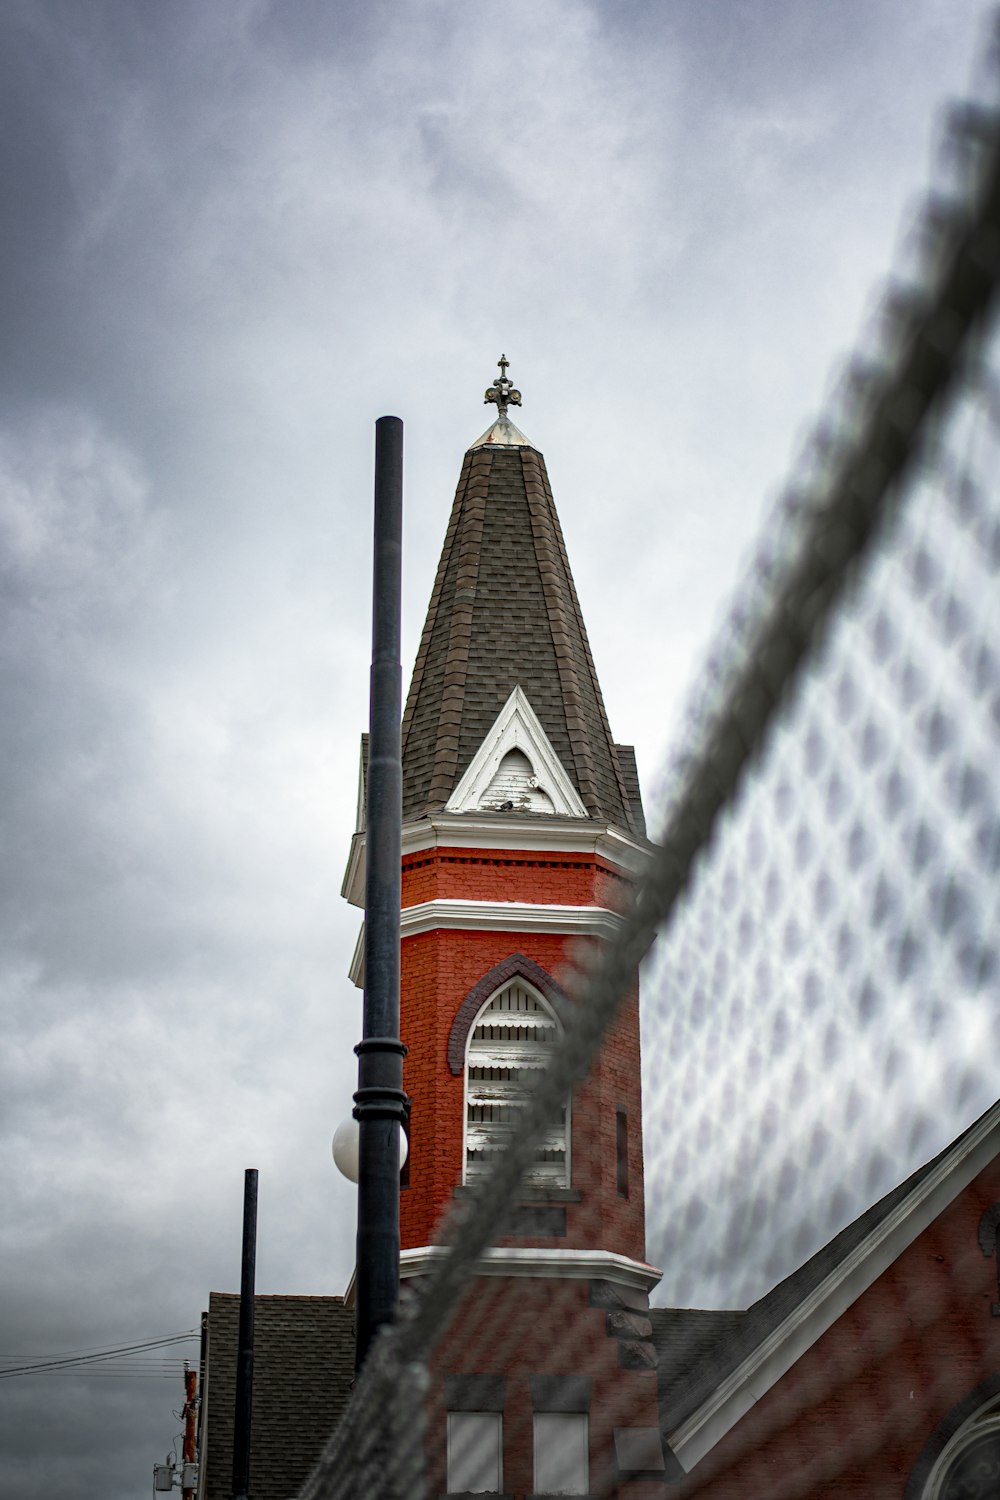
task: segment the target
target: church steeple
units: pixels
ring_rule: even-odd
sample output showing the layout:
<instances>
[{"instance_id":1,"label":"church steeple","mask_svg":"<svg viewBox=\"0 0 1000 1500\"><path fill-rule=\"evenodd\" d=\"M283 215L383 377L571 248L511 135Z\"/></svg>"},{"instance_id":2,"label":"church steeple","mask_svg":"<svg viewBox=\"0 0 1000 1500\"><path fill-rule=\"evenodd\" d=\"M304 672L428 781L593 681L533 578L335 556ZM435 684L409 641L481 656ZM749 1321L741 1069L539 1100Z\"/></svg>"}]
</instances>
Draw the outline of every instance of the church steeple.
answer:
<instances>
[{"instance_id":1,"label":"church steeple","mask_svg":"<svg viewBox=\"0 0 1000 1500\"><path fill-rule=\"evenodd\" d=\"M583 815L640 836L645 833L633 751L613 742L542 453L508 420L507 406L521 404L521 394L507 377L508 360L501 356L499 378L486 390L485 401L498 407L498 419L465 455L403 719L403 814L406 821L445 807L513 694L520 689L579 799Z\"/></svg>"},{"instance_id":2,"label":"church steeple","mask_svg":"<svg viewBox=\"0 0 1000 1500\"><path fill-rule=\"evenodd\" d=\"M465 455L404 715L399 1036L407 1049L402 1085L410 1099L409 1153L400 1193L401 1277L420 1278L434 1262L442 1216L488 1175L542 1072L563 1043L576 1004L566 986L581 947L612 938L647 851L633 752L613 742L542 455L511 423L506 411L521 402L503 360L485 399L499 409L495 423ZM636 975L589 1069L544 1131L495 1241L432 1364L431 1494L490 1489L514 1495L565 1493L659 1494L646 1473L658 1450L656 1359L645 1311L659 1272L645 1260L639 1007ZM553 1412L574 1435L574 1464L549 1471ZM354 836L344 894L362 905L365 829ZM474 1470L460 1458L472 1429L490 1450ZM363 936L351 973L362 983ZM545 1333L574 1326L569 1345Z\"/></svg>"}]
</instances>

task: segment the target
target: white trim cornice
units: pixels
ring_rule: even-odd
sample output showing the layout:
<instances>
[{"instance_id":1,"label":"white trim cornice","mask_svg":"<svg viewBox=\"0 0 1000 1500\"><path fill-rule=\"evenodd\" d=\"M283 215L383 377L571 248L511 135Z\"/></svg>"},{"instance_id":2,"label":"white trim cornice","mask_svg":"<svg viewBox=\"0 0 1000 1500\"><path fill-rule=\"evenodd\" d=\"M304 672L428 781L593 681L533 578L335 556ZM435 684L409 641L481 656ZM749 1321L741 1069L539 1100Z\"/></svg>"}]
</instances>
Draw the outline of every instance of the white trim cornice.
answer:
<instances>
[{"instance_id":1,"label":"white trim cornice","mask_svg":"<svg viewBox=\"0 0 1000 1500\"><path fill-rule=\"evenodd\" d=\"M548 1279L604 1280L648 1293L661 1279L662 1273L659 1269L615 1252L599 1249L494 1247L488 1249L476 1264L476 1274L494 1277L532 1277ZM426 1274L447 1254L447 1248L438 1244L400 1251L400 1279Z\"/></svg>"},{"instance_id":2,"label":"white trim cornice","mask_svg":"<svg viewBox=\"0 0 1000 1500\"><path fill-rule=\"evenodd\" d=\"M534 1277L543 1279L602 1280L648 1294L662 1278L662 1272L657 1268L617 1253L603 1250L588 1250L502 1247L489 1249L477 1264L476 1274L495 1277ZM400 1251L400 1280L404 1280L429 1273L446 1253L446 1246L430 1245ZM356 1298L356 1267L353 1271L344 1294L345 1305L354 1307Z\"/></svg>"},{"instance_id":3,"label":"white trim cornice","mask_svg":"<svg viewBox=\"0 0 1000 1500\"><path fill-rule=\"evenodd\" d=\"M439 928L454 930L486 930L517 931L609 937L615 934L624 920L621 915L602 906L531 903L519 901L489 901L442 897L402 908L400 926L401 938Z\"/></svg>"},{"instance_id":4,"label":"white trim cornice","mask_svg":"<svg viewBox=\"0 0 1000 1500\"><path fill-rule=\"evenodd\" d=\"M966 1133L844 1260L761 1342L696 1411L668 1436L669 1445L685 1470L690 1471L754 1405L950 1204L1000 1152L1000 1102Z\"/></svg>"},{"instance_id":5,"label":"white trim cornice","mask_svg":"<svg viewBox=\"0 0 1000 1500\"><path fill-rule=\"evenodd\" d=\"M641 876L649 861L652 844L605 822L554 815L514 815L440 812L403 825L402 834L403 856L435 848L467 848L524 852L579 853L596 855L631 876ZM354 834L342 889L343 897L358 908L364 908L365 863L365 832Z\"/></svg>"},{"instance_id":6,"label":"white trim cornice","mask_svg":"<svg viewBox=\"0 0 1000 1500\"><path fill-rule=\"evenodd\" d=\"M439 898L402 908L399 934L403 938L438 929L457 930L523 932L608 938L615 934L623 922L621 915L601 906L481 901L452 898ZM350 965L349 977L359 989L364 983L364 923Z\"/></svg>"}]
</instances>

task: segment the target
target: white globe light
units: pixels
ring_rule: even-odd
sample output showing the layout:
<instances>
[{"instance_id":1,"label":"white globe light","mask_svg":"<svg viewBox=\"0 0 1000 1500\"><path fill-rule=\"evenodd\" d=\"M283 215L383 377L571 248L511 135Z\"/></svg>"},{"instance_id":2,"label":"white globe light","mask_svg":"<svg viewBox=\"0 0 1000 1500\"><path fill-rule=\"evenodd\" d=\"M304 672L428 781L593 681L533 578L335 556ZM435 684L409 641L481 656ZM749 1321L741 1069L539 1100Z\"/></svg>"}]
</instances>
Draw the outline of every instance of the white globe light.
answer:
<instances>
[{"instance_id":1,"label":"white globe light","mask_svg":"<svg viewBox=\"0 0 1000 1500\"><path fill-rule=\"evenodd\" d=\"M359 1178L359 1155L360 1135L359 1122L349 1115L337 1128L333 1136L332 1147L333 1160L338 1169L347 1179L357 1184Z\"/></svg>"},{"instance_id":2,"label":"white globe light","mask_svg":"<svg viewBox=\"0 0 1000 1500\"><path fill-rule=\"evenodd\" d=\"M332 1147L333 1160L340 1171L347 1179L357 1184L359 1178L359 1155L360 1135L359 1122L352 1116L348 1116L337 1128L333 1136ZM400 1129L399 1134L400 1158L399 1166L401 1171L408 1155L408 1142L405 1132Z\"/></svg>"}]
</instances>

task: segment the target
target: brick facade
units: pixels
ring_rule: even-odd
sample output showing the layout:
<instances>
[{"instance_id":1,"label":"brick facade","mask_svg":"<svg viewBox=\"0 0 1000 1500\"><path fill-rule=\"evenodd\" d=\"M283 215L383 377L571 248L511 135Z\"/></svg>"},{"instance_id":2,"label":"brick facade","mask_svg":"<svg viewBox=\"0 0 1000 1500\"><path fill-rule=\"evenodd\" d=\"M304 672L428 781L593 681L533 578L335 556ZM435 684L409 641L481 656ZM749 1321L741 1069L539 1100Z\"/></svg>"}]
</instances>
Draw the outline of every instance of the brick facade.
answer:
<instances>
[{"instance_id":1,"label":"brick facade","mask_svg":"<svg viewBox=\"0 0 1000 1500\"><path fill-rule=\"evenodd\" d=\"M502 1373L505 1383L503 1410L503 1494L520 1497L533 1493L533 1376L583 1376L591 1385L589 1405L591 1493L631 1500L664 1500L663 1478L621 1477L616 1464L614 1430L626 1427L657 1427L657 1380L655 1368L630 1368L602 1289L583 1280L542 1280L496 1278L478 1278L435 1356L435 1405L431 1413L428 1494L446 1494L443 1444L445 1373Z\"/></svg>"},{"instance_id":2,"label":"brick facade","mask_svg":"<svg viewBox=\"0 0 1000 1500\"><path fill-rule=\"evenodd\" d=\"M649 1338L646 1295L600 1282L559 1275L555 1265L551 1276L477 1277L436 1353L432 1386L428 1458L430 1495L446 1494L446 1376L493 1376L503 1381L503 1494L521 1497L534 1493L532 1381L540 1377L584 1377L589 1383L589 1446L592 1492L643 1500L663 1500L663 1477L618 1473L615 1428L657 1430L656 1356ZM547 998L571 991L573 963L585 939L565 933L436 929L403 938L401 957L401 1036L408 1049L403 1083L412 1100L408 1183L401 1191L401 1243L404 1250L430 1245L462 1179L465 1099L464 1043L475 1014L509 976L520 974ZM645 1262L638 984L625 998L592 1069L571 1101L571 1171L569 1192L530 1197L530 1232L500 1237L499 1246L564 1250L603 1250ZM632 883L626 873L594 854L452 847L424 849L403 859L403 907L442 898L552 906L597 906L620 911ZM620 1111L627 1120L627 1170L621 1174L618 1165Z\"/></svg>"},{"instance_id":3,"label":"brick facade","mask_svg":"<svg viewBox=\"0 0 1000 1500\"><path fill-rule=\"evenodd\" d=\"M401 1036L409 1051L404 1066L404 1086L412 1099L409 1181L401 1196L401 1242L404 1249L432 1243L436 1226L462 1179L464 1076L453 1072L448 1061L448 1039L462 1002L488 972L513 954L522 953L558 981L571 967L580 939L570 935L501 931L452 931L436 929L403 939L401 962ZM563 1248L603 1248L641 1260L645 1259L638 1000L636 989L625 1000L591 1073L572 1099L571 1186L581 1192L580 1203L566 1203L566 1234L557 1241ZM403 906L442 896L548 904L601 905L620 903L627 881L618 870L594 856L453 849L423 851L404 860ZM616 1119L620 1108L628 1117L628 1197L619 1194L616 1171ZM525 1243L514 1237L504 1243Z\"/></svg>"},{"instance_id":4,"label":"brick facade","mask_svg":"<svg viewBox=\"0 0 1000 1500\"><path fill-rule=\"evenodd\" d=\"M597 905L620 912L631 886L630 878L602 857L573 851L556 852L450 847L427 849L403 857L402 904L404 908L437 898L501 901L523 901L539 904L562 904Z\"/></svg>"},{"instance_id":5,"label":"brick facade","mask_svg":"<svg viewBox=\"0 0 1000 1500\"><path fill-rule=\"evenodd\" d=\"M1000 1319L990 1313L998 1291L996 1261L983 1255L978 1239L980 1217L1000 1196L1000 1162L995 1161L968 1186L757 1403L674 1491L679 1500L742 1500L756 1495L782 1500L921 1500L923 1455L931 1451L935 1432L974 1390L1000 1378Z\"/></svg>"}]
</instances>

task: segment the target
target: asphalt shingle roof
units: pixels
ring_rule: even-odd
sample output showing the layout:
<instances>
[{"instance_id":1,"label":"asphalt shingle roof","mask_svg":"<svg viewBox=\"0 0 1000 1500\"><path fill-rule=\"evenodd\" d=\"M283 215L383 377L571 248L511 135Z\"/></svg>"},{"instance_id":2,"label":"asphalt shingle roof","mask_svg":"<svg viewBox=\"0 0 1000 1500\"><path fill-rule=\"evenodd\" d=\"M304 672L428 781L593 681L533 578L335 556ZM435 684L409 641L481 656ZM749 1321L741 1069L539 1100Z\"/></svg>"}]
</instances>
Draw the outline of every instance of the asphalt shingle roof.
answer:
<instances>
[{"instance_id":1,"label":"asphalt shingle roof","mask_svg":"<svg viewBox=\"0 0 1000 1500\"><path fill-rule=\"evenodd\" d=\"M254 1300L254 1360L250 1474L250 1493L254 1500L291 1500L307 1477L348 1402L354 1377L354 1313L339 1297L256 1296ZM210 1293L208 1319L207 1435L201 1462L206 1466L206 1500L230 1500L232 1489L232 1447L240 1297L236 1294Z\"/></svg>"},{"instance_id":2,"label":"asphalt shingle roof","mask_svg":"<svg viewBox=\"0 0 1000 1500\"><path fill-rule=\"evenodd\" d=\"M632 748L614 746L542 454L529 446L486 445L469 450L464 459L403 718L403 817L408 820L443 807L517 684L523 689L590 816L640 834L645 833Z\"/></svg>"}]
</instances>

